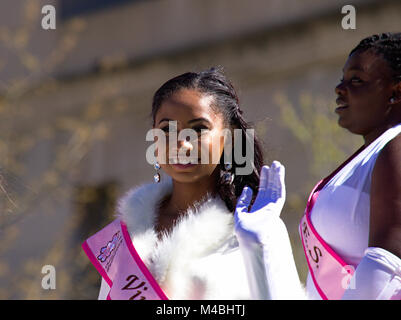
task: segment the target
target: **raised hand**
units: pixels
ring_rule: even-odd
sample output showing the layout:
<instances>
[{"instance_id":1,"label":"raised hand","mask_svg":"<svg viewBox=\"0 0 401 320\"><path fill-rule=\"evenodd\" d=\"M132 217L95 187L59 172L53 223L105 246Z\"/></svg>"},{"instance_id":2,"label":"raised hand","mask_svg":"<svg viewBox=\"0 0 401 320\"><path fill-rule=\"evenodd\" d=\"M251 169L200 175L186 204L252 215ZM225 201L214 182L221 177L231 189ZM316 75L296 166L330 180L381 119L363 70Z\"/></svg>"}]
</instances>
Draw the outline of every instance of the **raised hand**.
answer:
<instances>
[{"instance_id":1,"label":"raised hand","mask_svg":"<svg viewBox=\"0 0 401 320\"><path fill-rule=\"evenodd\" d=\"M292 252L291 244L286 227L280 216L286 197L284 178L285 178L285 169L278 161L274 161L270 168L266 166L262 167L258 194L251 208L249 208L252 198L252 191L249 187L245 187L239 199L235 213L235 230L247 272L250 291L253 299L305 299L306 295L300 282Z\"/></svg>"},{"instance_id":2,"label":"raised hand","mask_svg":"<svg viewBox=\"0 0 401 320\"><path fill-rule=\"evenodd\" d=\"M235 214L235 230L238 238L246 243L250 242L263 244L267 239L269 235L269 231L277 220L281 212L285 202L286 194L284 178L285 178L285 168L280 162L274 161L269 169L268 165L261 168L259 189L257 196L251 208L249 208L252 198L253 193L251 188L246 186L243 190L236 207Z\"/></svg>"}]
</instances>

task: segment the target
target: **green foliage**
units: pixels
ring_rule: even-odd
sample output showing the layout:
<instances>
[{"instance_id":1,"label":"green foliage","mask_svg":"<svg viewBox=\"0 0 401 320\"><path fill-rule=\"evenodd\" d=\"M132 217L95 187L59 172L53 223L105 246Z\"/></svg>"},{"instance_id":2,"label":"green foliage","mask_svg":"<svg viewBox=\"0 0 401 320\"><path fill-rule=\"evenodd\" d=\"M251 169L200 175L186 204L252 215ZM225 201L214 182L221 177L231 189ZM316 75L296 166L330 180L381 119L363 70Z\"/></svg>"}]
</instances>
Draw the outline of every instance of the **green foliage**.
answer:
<instances>
[{"instance_id":1,"label":"green foliage","mask_svg":"<svg viewBox=\"0 0 401 320\"><path fill-rule=\"evenodd\" d=\"M302 93L295 107L283 93L276 96L276 102L280 108L280 115L283 127L290 131L296 140L308 151L309 157L308 161L309 165L308 169L310 178L306 182L306 187L310 190L310 185L315 183L327 175L339 165L354 151L363 143L360 138L351 134L342 128L337 123L337 117L334 113L334 103L330 103L327 99L320 97L315 97L308 93Z\"/></svg>"},{"instance_id":2,"label":"green foliage","mask_svg":"<svg viewBox=\"0 0 401 320\"><path fill-rule=\"evenodd\" d=\"M293 103L285 94L277 94L275 100L280 110L280 123L284 130L289 131L297 143L301 144L306 153L308 166L304 168L306 171L304 175L306 178L299 189L287 188L287 198L285 207L282 216L287 226L292 242L293 252L300 276L301 282L306 279L307 271L307 267L301 242L299 238L298 229L298 225L301 217L305 209L309 194L317 182L328 175L359 147L362 145L361 139L357 136L351 134L342 128L337 123L337 117L334 111L335 105L326 98L315 96L309 93L303 93L298 97L298 101Z\"/></svg>"}]
</instances>

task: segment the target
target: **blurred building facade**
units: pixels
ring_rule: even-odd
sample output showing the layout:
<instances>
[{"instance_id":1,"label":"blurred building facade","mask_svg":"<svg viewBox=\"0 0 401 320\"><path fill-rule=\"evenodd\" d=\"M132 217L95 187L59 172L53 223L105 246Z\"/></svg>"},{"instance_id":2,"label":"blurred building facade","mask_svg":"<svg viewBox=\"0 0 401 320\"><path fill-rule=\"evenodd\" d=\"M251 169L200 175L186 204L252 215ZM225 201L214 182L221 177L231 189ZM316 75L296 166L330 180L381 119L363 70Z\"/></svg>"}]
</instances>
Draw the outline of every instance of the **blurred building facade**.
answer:
<instances>
[{"instance_id":1,"label":"blurred building facade","mask_svg":"<svg viewBox=\"0 0 401 320\"><path fill-rule=\"evenodd\" d=\"M334 88L342 74L341 70L349 52L362 38L376 33L401 30L401 3L397 1L361 0L352 2L356 10L356 30L343 30L341 9L348 1L288 0L156 0L82 1L7 0L0 3L0 167L8 169L10 197L16 203L2 213L0 257L0 299L91 299L97 297L99 278L79 248L81 241L112 219L116 200L132 186L152 181L153 167L146 162L145 153L149 143L145 139L146 132L151 127L150 112L152 95L162 83L174 76L189 71L198 71L215 66L222 66L239 92L242 108L264 142L267 162L278 159L286 166L288 201L283 217L288 224L300 273L304 278L306 270L296 230L308 187L336 164L361 141L338 136L332 141L335 130L321 124L330 117L335 99ZM43 16L41 9L44 4L52 4L57 10L56 30L42 30L40 22ZM57 272L57 290L43 290L41 268L45 264L55 265ZM314 108L320 104L326 108L320 119ZM332 145L338 148L331 154L323 154L326 147ZM296 118L286 117L293 111L303 113ZM27 191L19 191L18 183L26 185ZM310 132L303 134L300 124ZM323 140L314 140L322 132ZM21 182L12 182L16 176Z\"/></svg>"}]
</instances>

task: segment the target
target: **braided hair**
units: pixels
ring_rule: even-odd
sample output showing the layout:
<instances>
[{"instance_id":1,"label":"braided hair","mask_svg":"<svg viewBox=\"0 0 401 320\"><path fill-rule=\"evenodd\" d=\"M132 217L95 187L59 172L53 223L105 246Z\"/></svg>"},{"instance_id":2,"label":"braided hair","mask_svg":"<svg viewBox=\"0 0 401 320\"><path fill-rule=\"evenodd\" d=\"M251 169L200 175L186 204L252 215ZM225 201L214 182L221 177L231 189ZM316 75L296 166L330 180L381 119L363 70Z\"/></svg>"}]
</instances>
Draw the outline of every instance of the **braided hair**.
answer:
<instances>
[{"instance_id":1,"label":"braided hair","mask_svg":"<svg viewBox=\"0 0 401 320\"><path fill-rule=\"evenodd\" d=\"M242 150L244 150L249 137L246 133L246 129L252 129L251 124L244 119L237 94L232 84L226 77L220 68L213 68L198 73L192 72L188 72L173 78L164 83L156 92L153 98L151 115L154 123L157 112L163 102L181 89L193 89L205 94L210 95L214 97L214 102L211 107L223 116L225 124L234 129L242 129ZM247 185L257 194L259 182L259 173L263 164L263 153L261 143L255 135L253 138L254 160L252 164L253 170L251 174L247 175L235 175L232 184L221 176L217 183L217 192L231 212L234 211L236 204L238 198L242 192L243 187ZM224 166L224 151L219 163L220 169ZM233 156L232 163L232 170L239 166ZM235 150L231 150L232 156ZM234 148L234 143L231 147Z\"/></svg>"},{"instance_id":2,"label":"braided hair","mask_svg":"<svg viewBox=\"0 0 401 320\"><path fill-rule=\"evenodd\" d=\"M350 53L349 56L351 56L354 52L359 51L365 51L369 49L373 49L375 53L380 54L388 64L393 72L393 77L396 82L401 82L401 33L384 33L380 34L373 35L362 40L360 42Z\"/></svg>"}]
</instances>

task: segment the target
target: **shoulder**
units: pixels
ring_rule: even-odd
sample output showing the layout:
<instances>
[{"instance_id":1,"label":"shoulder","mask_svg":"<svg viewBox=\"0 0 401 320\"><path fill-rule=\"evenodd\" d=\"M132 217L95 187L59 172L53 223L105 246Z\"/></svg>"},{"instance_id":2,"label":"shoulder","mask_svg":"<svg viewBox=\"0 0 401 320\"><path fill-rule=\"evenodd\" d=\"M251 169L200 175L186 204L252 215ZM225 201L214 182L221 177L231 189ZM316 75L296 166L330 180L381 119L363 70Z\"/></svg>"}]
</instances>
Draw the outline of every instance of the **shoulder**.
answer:
<instances>
[{"instance_id":1,"label":"shoulder","mask_svg":"<svg viewBox=\"0 0 401 320\"><path fill-rule=\"evenodd\" d=\"M401 155L401 133L400 133L386 144L381 151L376 161L376 166L382 166L384 170L385 168L389 168L397 170L401 169L401 163L400 159Z\"/></svg>"},{"instance_id":2,"label":"shoulder","mask_svg":"<svg viewBox=\"0 0 401 320\"><path fill-rule=\"evenodd\" d=\"M378 155L372 175L371 200L371 222L369 242L369 246L378 246L393 252L399 256L401 253L401 163L401 134L388 142Z\"/></svg>"},{"instance_id":3,"label":"shoulder","mask_svg":"<svg viewBox=\"0 0 401 320\"><path fill-rule=\"evenodd\" d=\"M375 163L372 175L372 184L375 188L376 194L379 190L382 196L386 196L392 198L396 196L397 198L401 196L401 133L385 145L379 154Z\"/></svg>"},{"instance_id":4,"label":"shoulder","mask_svg":"<svg viewBox=\"0 0 401 320\"><path fill-rule=\"evenodd\" d=\"M383 187L383 191L385 190L388 195L394 194L401 190L401 133L399 135L387 143L383 148L379 154L375 163L372 175L372 183L377 187Z\"/></svg>"}]
</instances>

